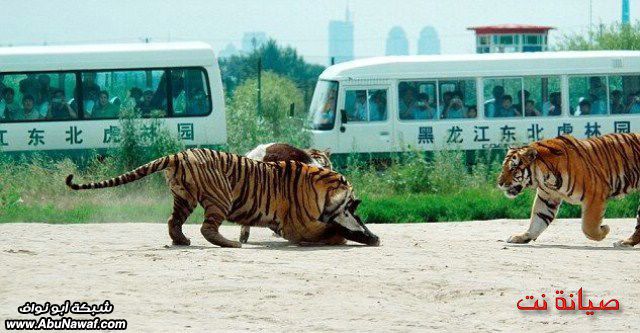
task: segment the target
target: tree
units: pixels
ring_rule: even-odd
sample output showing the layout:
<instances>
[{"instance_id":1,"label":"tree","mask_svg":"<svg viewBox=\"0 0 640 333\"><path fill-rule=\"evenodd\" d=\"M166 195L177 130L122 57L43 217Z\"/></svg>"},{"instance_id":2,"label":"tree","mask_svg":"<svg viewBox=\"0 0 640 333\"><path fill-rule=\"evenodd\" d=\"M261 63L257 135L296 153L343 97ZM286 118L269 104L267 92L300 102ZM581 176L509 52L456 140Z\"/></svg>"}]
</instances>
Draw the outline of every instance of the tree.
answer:
<instances>
[{"instance_id":1,"label":"tree","mask_svg":"<svg viewBox=\"0 0 640 333\"><path fill-rule=\"evenodd\" d=\"M232 97L237 87L241 85L248 79L257 77L258 71L258 61L262 60L262 70L269 71L287 77L293 81L297 87L303 91L305 105L309 102L312 92L318 77L325 67L307 63L302 57L298 55L296 49L289 47L280 47L275 40L271 39L258 49L248 55L232 56L228 58L223 58L219 60L223 83L228 97Z\"/></svg>"},{"instance_id":2,"label":"tree","mask_svg":"<svg viewBox=\"0 0 640 333\"><path fill-rule=\"evenodd\" d=\"M253 78L248 79L238 86L227 109L228 142L230 151L235 153L244 154L259 144L274 142L285 142L301 147L309 147L310 139L308 132L302 130L306 113L303 103L303 94L293 81L287 77L270 72L264 72L262 78L262 105L261 114L258 114L257 101L257 79ZM294 106L294 115L290 117L289 112L292 102Z\"/></svg>"},{"instance_id":3,"label":"tree","mask_svg":"<svg viewBox=\"0 0 640 333\"><path fill-rule=\"evenodd\" d=\"M628 24L614 23L608 26L601 25L597 31L590 31L587 35L575 34L564 35L556 47L558 50L640 50L640 20L632 24Z\"/></svg>"}]
</instances>

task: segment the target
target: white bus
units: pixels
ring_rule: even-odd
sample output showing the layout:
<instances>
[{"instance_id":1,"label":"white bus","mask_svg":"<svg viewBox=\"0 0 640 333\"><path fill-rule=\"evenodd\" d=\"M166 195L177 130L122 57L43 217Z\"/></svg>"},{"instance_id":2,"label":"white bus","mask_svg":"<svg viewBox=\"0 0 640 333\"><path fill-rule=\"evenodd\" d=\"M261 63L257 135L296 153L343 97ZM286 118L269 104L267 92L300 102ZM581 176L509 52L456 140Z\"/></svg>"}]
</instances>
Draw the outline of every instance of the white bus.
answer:
<instances>
[{"instance_id":1,"label":"white bus","mask_svg":"<svg viewBox=\"0 0 640 333\"><path fill-rule=\"evenodd\" d=\"M456 149L474 150L504 147L567 134L583 138L618 132L640 132L640 51L591 51L586 52L556 52L387 57L363 59L331 66L321 74L311 103L309 124L315 148L329 148L335 153L372 153L401 151L409 148L423 150Z\"/></svg>"},{"instance_id":2,"label":"white bus","mask_svg":"<svg viewBox=\"0 0 640 333\"><path fill-rule=\"evenodd\" d=\"M113 147L120 141L121 128L118 118L121 108L135 108L144 118L159 113L167 127L189 147L226 144L226 127L223 92L218 64L210 45L198 42L178 43L111 44L66 46L12 47L0 48L0 150L10 152L18 151L103 149ZM155 129L148 118L142 121L141 130L143 135L153 136Z\"/></svg>"}]
</instances>

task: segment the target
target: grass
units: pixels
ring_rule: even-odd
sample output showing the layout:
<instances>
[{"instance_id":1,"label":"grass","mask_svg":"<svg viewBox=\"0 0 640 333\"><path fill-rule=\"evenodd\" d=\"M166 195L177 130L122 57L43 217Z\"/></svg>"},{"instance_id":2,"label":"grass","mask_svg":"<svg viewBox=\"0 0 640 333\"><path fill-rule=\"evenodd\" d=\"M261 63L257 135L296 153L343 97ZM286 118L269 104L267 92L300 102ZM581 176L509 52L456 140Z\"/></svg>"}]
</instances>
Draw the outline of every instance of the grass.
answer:
<instances>
[{"instance_id":1,"label":"grass","mask_svg":"<svg viewBox=\"0 0 640 333\"><path fill-rule=\"evenodd\" d=\"M534 195L533 190L528 190L514 200L507 199L494 185L499 165L483 161L468 171L461 152L441 152L426 160L421 153L408 153L401 159L395 160L383 167L353 159L341 170L352 183L358 196L364 200L358 211L368 223L401 223L479 220L506 218L522 219L529 217ZM52 161L41 155L9 163L0 155L0 222L37 222L60 223L115 222L165 222L172 207L171 196L162 176L158 174L122 187L101 190L72 192L63 185L66 175L74 173L78 182L109 178L121 172L120 162L113 157L102 162L92 161L81 169L70 160ZM633 194L624 199L609 201L606 217L634 217L640 196ZM580 217L580 207L564 204L560 210L560 217ZM197 209L187 223L200 223L203 219L202 209Z\"/></svg>"}]
</instances>

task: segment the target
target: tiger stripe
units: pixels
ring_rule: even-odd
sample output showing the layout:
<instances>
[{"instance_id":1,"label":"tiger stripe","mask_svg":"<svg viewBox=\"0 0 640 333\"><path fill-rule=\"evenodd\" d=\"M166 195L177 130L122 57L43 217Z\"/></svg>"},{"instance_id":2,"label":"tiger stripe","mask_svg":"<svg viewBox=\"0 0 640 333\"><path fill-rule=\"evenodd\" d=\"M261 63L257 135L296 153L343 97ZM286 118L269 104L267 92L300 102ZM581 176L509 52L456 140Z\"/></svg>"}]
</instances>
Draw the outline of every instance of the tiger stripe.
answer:
<instances>
[{"instance_id":1,"label":"tiger stripe","mask_svg":"<svg viewBox=\"0 0 640 333\"><path fill-rule=\"evenodd\" d=\"M169 234L175 245L189 245L190 241L182 232L182 225L198 203L205 209L205 218L201 230L204 237L213 244L228 247L240 247L240 243L226 239L217 230L224 219L248 226L269 226L280 231L284 238L294 243L307 242L317 242L344 243L345 239L341 234L351 235L333 223L337 213L354 218L367 230L353 211L345 212L356 201L351 184L340 174L331 170L312 166L293 161L274 163L261 162L236 155L207 149L191 149L176 154L160 158L119 176L107 180L82 184L73 184L73 175L67 176L66 183L72 190L96 189L123 185L163 170L174 198L173 211L168 220ZM377 237L371 234L367 241L371 245L377 244ZM335 215L326 215L327 210Z\"/></svg>"}]
</instances>

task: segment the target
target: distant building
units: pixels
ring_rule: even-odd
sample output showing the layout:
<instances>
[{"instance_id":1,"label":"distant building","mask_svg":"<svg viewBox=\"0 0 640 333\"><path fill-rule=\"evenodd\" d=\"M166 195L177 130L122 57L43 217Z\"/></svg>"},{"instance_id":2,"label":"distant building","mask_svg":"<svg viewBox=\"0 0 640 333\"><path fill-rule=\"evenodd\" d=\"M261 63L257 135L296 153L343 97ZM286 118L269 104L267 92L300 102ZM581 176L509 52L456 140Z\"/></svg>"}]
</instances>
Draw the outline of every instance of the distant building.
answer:
<instances>
[{"instance_id":1,"label":"distant building","mask_svg":"<svg viewBox=\"0 0 640 333\"><path fill-rule=\"evenodd\" d=\"M506 24L506 25L485 26L471 27L467 29L475 31L476 37L476 53L499 53L522 52L539 52L548 50L548 31L555 28L547 26L523 25Z\"/></svg>"},{"instance_id":2,"label":"distant building","mask_svg":"<svg viewBox=\"0 0 640 333\"><path fill-rule=\"evenodd\" d=\"M235 47L233 43L228 43L225 48L221 50L218 54L218 58L222 58L229 57L240 54L240 51Z\"/></svg>"},{"instance_id":3,"label":"distant building","mask_svg":"<svg viewBox=\"0 0 640 333\"><path fill-rule=\"evenodd\" d=\"M329 62L333 61L334 63L338 63L353 60L354 58L354 37L353 33L354 29L349 10L347 6L344 21L332 20L329 23Z\"/></svg>"},{"instance_id":4,"label":"distant building","mask_svg":"<svg viewBox=\"0 0 640 333\"><path fill-rule=\"evenodd\" d=\"M431 26L426 26L421 30L420 35L418 41L418 45L417 54L420 55L441 54L440 46L440 40L437 32L435 28Z\"/></svg>"},{"instance_id":5,"label":"distant building","mask_svg":"<svg viewBox=\"0 0 640 333\"><path fill-rule=\"evenodd\" d=\"M241 44L241 49L243 53L251 53L255 50L258 49L267 42L268 38L265 32L248 32L244 33Z\"/></svg>"},{"instance_id":6,"label":"distant building","mask_svg":"<svg viewBox=\"0 0 640 333\"><path fill-rule=\"evenodd\" d=\"M629 0L622 0L622 11L621 20L622 24L628 24L630 19L629 8Z\"/></svg>"},{"instance_id":7,"label":"distant building","mask_svg":"<svg viewBox=\"0 0 640 333\"><path fill-rule=\"evenodd\" d=\"M386 42L386 55L409 55L409 43L405 32L402 27L398 26L394 26L389 32Z\"/></svg>"}]
</instances>

